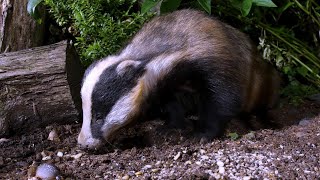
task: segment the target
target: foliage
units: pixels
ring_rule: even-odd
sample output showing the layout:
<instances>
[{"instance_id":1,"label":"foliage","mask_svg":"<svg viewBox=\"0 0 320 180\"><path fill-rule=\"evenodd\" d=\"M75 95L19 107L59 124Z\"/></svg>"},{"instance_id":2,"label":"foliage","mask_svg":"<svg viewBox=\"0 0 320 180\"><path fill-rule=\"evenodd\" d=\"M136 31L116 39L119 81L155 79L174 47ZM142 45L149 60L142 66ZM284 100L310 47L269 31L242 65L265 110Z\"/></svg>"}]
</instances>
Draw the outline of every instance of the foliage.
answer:
<instances>
[{"instance_id":1,"label":"foliage","mask_svg":"<svg viewBox=\"0 0 320 180\"><path fill-rule=\"evenodd\" d=\"M218 0L214 1L208 0L190 0L191 3L185 3L186 1L181 2L177 8L182 8L190 6L201 9L218 16L225 21L234 26L241 29L252 36L252 39L259 43L258 47L263 54L263 58L276 65L279 70L285 75L288 86L283 91L283 96L291 96L291 98L297 100L297 97L303 97L313 93L319 92L320 88L320 47L319 43L320 37L319 33L320 25L320 5L314 0L286 0L282 1L278 0L273 1L269 0ZM161 3L161 0L146 0L145 3L154 2ZM205 8L197 4L205 4L210 6L210 8ZM148 6L148 9L152 9L152 6ZM272 8L264 8L266 7L274 7Z\"/></svg>"},{"instance_id":2,"label":"foliage","mask_svg":"<svg viewBox=\"0 0 320 180\"><path fill-rule=\"evenodd\" d=\"M240 138L240 136L235 132L231 133L228 133L227 136L232 140L236 140Z\"/></svg>"},{"instance_id":3,"label":"foliage","mask_svg":"<svg viewBox=\"0 0 320 180\"><path fill-rule=\"evenodd\" d=\"M48 7L51 14L58 24L65 29L75 37L75 43L78 50L85 65L90 64L93 60L98 59L106 55L115 53L123 46L124 42L134 34L148 18L152 16L155 11L159 14L168 12L183 8L194 8L203 10L209 14L213 14L223 20L249 34L256 43L262 54L264 59L274 64L285 76L285 80L288 85L283 91L284 96L292 96L293 99L313 93L319 92L320 88L320 49L319 45L320 13L320 4L315 0L214 0L144 0L140 7L137 0L91 0L30 0L28 7L29 13L36 17L36 11L35 7L42 1Z\"/></svg>"},{"instance_id":4,"label":"foliage","mask_svg":"<svg viewBox=\"0 0 320 180\"><path fill-rule=\"evenodd\" d=\"M71 34L75 39L75 44L82 61L85 66L89 65L92 61L103 57L107 55L116 53L124 44L141 26L152 14L150 13L142 14L134 7L138 5L136 0L90 0L92 1L84 0L43 0L43 2L49 9L49 11L59 26L63 28L65 32ZM29 3L32 1L37 1L35 0L30 0Z\"/></svg>"}]
</instances>

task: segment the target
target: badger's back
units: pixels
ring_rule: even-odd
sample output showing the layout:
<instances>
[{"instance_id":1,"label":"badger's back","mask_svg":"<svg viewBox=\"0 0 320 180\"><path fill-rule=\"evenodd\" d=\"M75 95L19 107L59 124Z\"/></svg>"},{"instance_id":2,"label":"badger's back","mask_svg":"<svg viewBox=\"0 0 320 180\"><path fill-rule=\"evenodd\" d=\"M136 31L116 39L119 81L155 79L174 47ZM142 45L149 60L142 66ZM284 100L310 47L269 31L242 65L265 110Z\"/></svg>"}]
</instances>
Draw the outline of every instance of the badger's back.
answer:
<instances>
[{"instance_id":1,"label":"badger's back","mask_svg":"<svg viewBox=\"0 0 320 180\"><path fill-rule=\"evenodd\" d=\"M203 70L204 66L210 66L213 74L222 75L225 77L224 81L229 81L230 87L234 88L235 93L240 93L242 109L249 112L257 106L263 106L270 107L274 105L277 98L279 86L279 77L276 71L267 63L262 60L256 48L245 34L234 28L222 22L199 11L187 9L174 12L167 15L156 17L144 26L121 53L127 55L129 59L153 61L159 57L159 62L155 65L158 68L166 68L166 65L161 66L161 58L171 56L175 56L174 62L176 67L179 63L184 64L188 61L194 70L200 65L199 71ZM174 72L183 73L175 70L172 73L158 74L158 78L168 79L161 76L175 76ZM154 82L153 78L149 80ZM148 76L148 72L144 75Z\"/></svg>"}]
</instances>

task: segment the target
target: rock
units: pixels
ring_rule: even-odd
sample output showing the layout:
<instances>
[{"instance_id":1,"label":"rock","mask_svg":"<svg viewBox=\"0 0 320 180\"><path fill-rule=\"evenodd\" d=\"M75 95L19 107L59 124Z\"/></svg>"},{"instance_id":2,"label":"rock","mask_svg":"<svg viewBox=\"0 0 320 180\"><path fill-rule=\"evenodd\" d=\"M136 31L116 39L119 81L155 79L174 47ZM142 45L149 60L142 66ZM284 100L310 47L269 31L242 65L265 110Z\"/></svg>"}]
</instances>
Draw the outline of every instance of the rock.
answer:
<instances>
[{"instance_id":1,"label":"rock","mask_svg":"<svg viewBox=\"0 0 320 180\"><path fill-rule=\"evenodd\" d=\"M73 157L74 159L78 159L82 157L80 156L84 155L81 153L79 153L75 155L70 156Z\"/></svg>"},{"instance_id":2,"label":"rock","mask_svg":"<svg viewBox=\"0 0 320 180\"><path fill-rule=\"evenodd\" d=\"M63 152L59 152L61 151L57 152L57 156L59 157L63 157Z\"/></svg>"},{"instance_id":3,"label":"rock","mask_svg":"<svg viewBox=\"0 0 320 180\"><path fill-rule=\"evenodd\" d=\"M40 167L39 165L36 171L36 177L41 179L50 180L54 180L59 179L60 175L60 171L59 170L55 165L46 163L45 164L41 164Z\"/></svg>"},{"instance_id":4,"label":"rock","mask_svg":"<svg viewBox=\"0 0 320 180\"><path fill-rule=\"evenodd\" d=\"M53 130L51 130L49 134L47 139L51 141L59 142L60 140L57 132L54 128Z\"/></svg>"},{"instance_id":5,"label":"rock","mask_svg":"<svg viewBox=\"0 0 320 180\"><path fill-rule=\"evenodd\" d=\"M175 162L181 155L181 152L178 152L174 157Z\"/></svg>"},{"instance_id":6,"label":"rock","mask_svg":"<svg viewBox=\"0 0 320 180\"><path fill-rule=\"evenodd\" d=\"M223 167L224 165L225 164L221 161L217 161L217 165L220 167Z\"/></svg>"}]
</instances>

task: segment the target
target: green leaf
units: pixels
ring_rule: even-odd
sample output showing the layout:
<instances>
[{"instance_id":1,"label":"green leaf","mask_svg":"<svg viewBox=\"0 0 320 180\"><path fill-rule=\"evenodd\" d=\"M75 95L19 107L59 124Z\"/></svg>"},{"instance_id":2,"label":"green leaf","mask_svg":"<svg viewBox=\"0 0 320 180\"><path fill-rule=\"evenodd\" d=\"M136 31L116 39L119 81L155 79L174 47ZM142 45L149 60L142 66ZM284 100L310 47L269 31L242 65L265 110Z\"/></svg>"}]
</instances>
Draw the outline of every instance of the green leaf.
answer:
<instances>
[{"instance_id":1,"label":"green leaf","mask_svg":"<svg viewBox=\"0 0 320 180\"><path fill-rule=\"evenodd\" d=\"M211 14L211 0L197 0L198 4L209 14Z\"/></svg>"},{"instance_id":2,"label":"green leaf","mask_svg":"<svg viewBox=\"0 0 320 180\"><path fill-rule=\"evenodd\" d=\"M247 16L249 13L251 9L253 2L253 0L244 0L242 3L241 11L243 16Z\"/></svg>"},{"instance_id":3,"label":"green leaf","mask_svg":"<svg viewBox=\"0 0 320 180\"><path fill-rule=\"evenodd\" d=\"M304 77L306 77L308 73L308 70L304 67L302 66L297 68L298 73Z\"/></svg>"},{"instance_id":4,"label":"green leaf","mask_svg":"<svg viewBox=\"0 0 320 180\"><path fill-rule=\"evenodd\" d=\"M141 13L145 13L149 11L151 11L149 10L153 8L162 0L145 0L142 5L141 8Z\"/></svg>"},{"instance_id":5,"label":"green leaf","mask_svg":"<svg viewBox=\"0 0 320 180\"><path fill-rule=\"evenodd\" d=\"M277 5L276 5L271 1L273 0L254 0L252 1L254 5L258 6L269 7L277 7Z\"/></svg>"},{"instance_id":6,"label":"green leaf","mask_svg":"<svg viewBox=\"0 0 320 180\"><path fill-rule=\"evenodd\" d=\"M36 19L40 19L39 12L37 10L37 6L44 0L29 0L27 6L27 10L30 15L35 19L38 20Z\"/></svg>"},{"instance_id":7,"label":"green leaf","mask_svg":"<svg viewBox=\"0 0 320 180\"><path fill-rule=\"evenodd\" d=\"M165 0L161 3L160 12L163 13L171 12L175 10L179 7L179 6L181 2L181 0Z\"/></svg>"},{"instance_id":8,"label":"green leaf","mask_svg":"<svg viewBox=\"0 0 320 180\"><path fill-rule=\"evenodd\" d=\"M242 6L242 1L240 0L230 0L232 6L240 11Z\"/></svg>"},{"instance_id":9,"label":"green leaf","mask_svg":"<svg viewBox=\"0 0 320 180\"><path fill-rule=\"evenodd\" d=\"M231 138L231 140L235 140L239 138L239 135L236 133L229 133L227 136Z\"/></svg>"}]
</instances>

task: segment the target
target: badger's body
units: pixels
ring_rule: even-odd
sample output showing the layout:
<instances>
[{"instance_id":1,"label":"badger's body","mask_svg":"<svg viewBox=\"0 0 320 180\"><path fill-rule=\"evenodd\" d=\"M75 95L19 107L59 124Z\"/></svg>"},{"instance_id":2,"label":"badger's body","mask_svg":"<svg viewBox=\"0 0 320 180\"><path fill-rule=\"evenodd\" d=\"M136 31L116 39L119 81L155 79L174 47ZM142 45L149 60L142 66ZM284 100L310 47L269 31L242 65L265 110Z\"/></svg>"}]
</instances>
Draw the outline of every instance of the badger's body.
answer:
<instances>
[{"instance_id":1,"label":"badger's body","mask_svg":"<svg viewBox=\"0 0 320 180\"><path fill-rule=\"evenodd\" d=\"M277 98L277 93L279 86L279 79L275 70L266 63L262 61L255 47L245 35L237 30L201 12L193 10L181 10L166 15L157 17L145 24L132 40L118 55L106 57L90 66L86 71L81 91L83 106L83 124L77 142L84 147L93 148L99 147L104 140L109 140L119 129L132 122L141 118L145 115L158 115L160 108L173 108L168 115L169 121L180 121L191 108L199 116L198 125L199 130L210 137L221 135L228 120L242 112L251 112L257 109L267 109L273 106ZM182 102L180 97L185 97Z\"/></svg>"}]
</instances>

